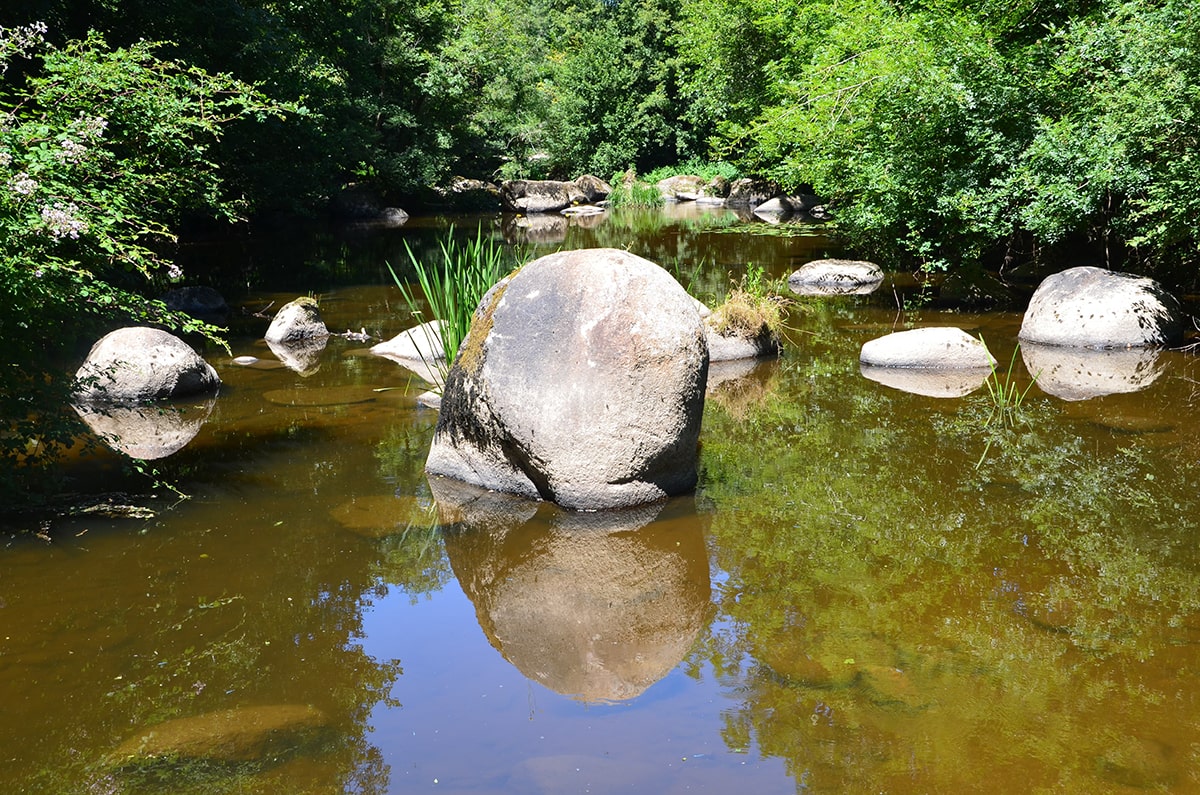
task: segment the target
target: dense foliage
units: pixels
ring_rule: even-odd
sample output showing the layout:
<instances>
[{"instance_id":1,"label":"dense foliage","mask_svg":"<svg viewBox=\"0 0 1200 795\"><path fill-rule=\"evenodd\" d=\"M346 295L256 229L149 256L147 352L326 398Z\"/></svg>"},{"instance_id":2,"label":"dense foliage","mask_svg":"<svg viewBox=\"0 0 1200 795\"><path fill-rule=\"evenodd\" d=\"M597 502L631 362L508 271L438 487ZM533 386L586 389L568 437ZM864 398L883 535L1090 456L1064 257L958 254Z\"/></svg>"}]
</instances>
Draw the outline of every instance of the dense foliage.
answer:
<instances>
[{"instance_id":1,"label":"dense foliage","mask_svg":"<svg viewBox=\"0 0 1200 795\"><path fill-rule=\"evenodd\" d=\"M51 407L66 408L71 358L115 321L158 324L215 338L215 330L169 311L161 302L146 298L184 275L163 253L184 213L197 208L230 216L239 212L241 201L227 193L210 151L224 124L236 119L283 112L246 83L158 58L155 45L144 41L128 48L109 48L97 33L58 48L45 45L43 25L4 30L0 40L0 70L19 71L23 59L37 58L40 68L6 87L0 119L0 270L0 338L0 410L9 423L0 437L0 491L6 493L31 484L16 477L14 464L52 454L72 441L74 426Z\"/></svg>"}]
</instances>

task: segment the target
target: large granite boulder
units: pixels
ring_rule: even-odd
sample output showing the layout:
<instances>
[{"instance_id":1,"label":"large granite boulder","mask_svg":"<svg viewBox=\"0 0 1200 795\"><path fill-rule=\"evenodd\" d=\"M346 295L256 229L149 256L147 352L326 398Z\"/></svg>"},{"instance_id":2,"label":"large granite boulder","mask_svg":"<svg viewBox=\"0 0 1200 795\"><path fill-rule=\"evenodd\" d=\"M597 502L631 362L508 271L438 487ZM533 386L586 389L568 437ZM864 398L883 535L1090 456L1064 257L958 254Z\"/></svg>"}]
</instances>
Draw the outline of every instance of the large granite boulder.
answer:
<instances>
[{"instance_id":1,"label":"large granite boulder","mask_svg":"<svg viewBox=\"0 0 1200 795\"><path fill-rule=\"evenodd\" d=\"M1131 348L1168 345L1180 341L1183 333L1183 313L1179 302L1154 280L1094 267L1087 266L1069 269L1046 278L1035 291L1024 316L1019 336L1022 341L1046 345L1092 348Z\"/></svg>"},{"instance_id":2,"label":"large granite boulder","mask_svg":"<svg viewBox=\"0 0 1200 795\"><path fill-rule=\"evenodd\" d=\"M296 299L281 307L273 319L264 337L268 343L286 343L330 336L322 319L315 299L305 296Z\"/></svg>"},{"instance_id":3,"label":"large granite boulder","mask_svg":"<svg viewBox=\"0 0 1200 795\"><path fill-rule=\"evenodd\" d=\"M873 367L908 368L939 370L990 370L995 361L981 340L953 327L927 327L889 334L865 343L860 351L860 364Z\"/></svg>"},{"instance_id":4,"label":"large granite boulder","mask_svg":"<svg viewBox=\"0 0 1200 795\"><path fill-rule=\"evenodd\" d=\"M570 206L587 202L587 196L575 183L550 180L512 180L503 182L500 187L502 205L506 211L524 213L557 213Z\"/></svg>"},{"instance_id":5,"label":"large granite boulder","mask_svg":"<svg viewBox=\"0 0 1200 795\"><path fill-rule=\"evenodd\" d=\"M635 255L614 248L560 252L533 261L494 287L480 304L471 329L447 378L439 421L426 465L429 474L444 475L491 489L552 501L569 508L586 510L630 506L689 491L695 486L699 434L708 364L704 327L695 302L665 270Z\"/></svg>"},{"instance_id":6,"label":"large granite boulder","mask_svg":"<svg viewBox=\"0 0 1200 795\"><path fill-rule=\"evenodd\" d=\"M75 402L82 404L136 405L154 401L217 392L221 382L214 368L183 340L163 330L146 327L126 327L109 333L94 345L76 374Z\"/></svg>"}]
</instances>

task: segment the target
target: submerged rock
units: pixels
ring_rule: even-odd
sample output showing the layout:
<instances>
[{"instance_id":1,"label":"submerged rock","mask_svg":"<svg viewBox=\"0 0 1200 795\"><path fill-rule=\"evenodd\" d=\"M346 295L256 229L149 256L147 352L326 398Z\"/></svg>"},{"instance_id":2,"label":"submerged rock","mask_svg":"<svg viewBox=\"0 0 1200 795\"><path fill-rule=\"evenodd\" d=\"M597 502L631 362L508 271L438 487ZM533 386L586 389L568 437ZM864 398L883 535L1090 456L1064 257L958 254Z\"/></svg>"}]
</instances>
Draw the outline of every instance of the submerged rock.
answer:
<instances>
[{"instance_id":1,"label":"submerged rock","mask_svg":"<svg viewBox=\"0 0 1200 795\"><path fill-rule=\"evenodd\" d=\"M1183 313L1179 302L1154 280L1094 267L1077 267L1047 277L1036 290L1025 313L1019 335L1022 341L1045 345L1090 348L1130 348L1168 345L1180 341L1183 333Z\"/></svg>"},{"instance_id":2,"label":"submerged rock","mask_svg":"<svg viewBox=\"0 0 1200 795\"><path fill-rule=\"evenodd\" d=\"M273 705L222 710L192 717L170 720L156 725L122 743L110 756L113 767L141 766L161 760L197 760L221 763L270 763L289 755L315 740L330 726L322 710L306 705Z\"/></svg>"},{"instance_id":3,"label":"submerged rock","mask_svg":"<svg viewBox=\"0 0 1200 795\"><path fill-rule=\"evenodd\" d=\"M181 339L165 331L147 327L128 327L115 330L99 340L92 348L76 374L75 403L86 404L134 405L160 400L215 393L222 383L214 368Z\"/></svg>"},{"instance_id":4,"label":"submerged rock","mask_svg":"<svg viewBox=\"0 0 1200 795\"><path fill-rule=\"evenodd\" d=\"M689 491L694 487L708 358L703 323L692 299L667 271L640 257L613 248L562 252L535 260L495 287L484 299L445 385L441 413L425 469L431 474L449 476L487 488L553 501L568 507L585 510L628 506Z\"/></svg>"}]
</instances>

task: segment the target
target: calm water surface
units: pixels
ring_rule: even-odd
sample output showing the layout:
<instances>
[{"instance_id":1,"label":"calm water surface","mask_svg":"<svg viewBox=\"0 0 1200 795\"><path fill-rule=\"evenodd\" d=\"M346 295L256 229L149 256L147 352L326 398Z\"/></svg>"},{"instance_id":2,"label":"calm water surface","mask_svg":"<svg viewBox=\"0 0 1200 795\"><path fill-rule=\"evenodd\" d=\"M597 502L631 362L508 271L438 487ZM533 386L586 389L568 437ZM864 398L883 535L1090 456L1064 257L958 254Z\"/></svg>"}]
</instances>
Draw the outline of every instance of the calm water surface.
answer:
<instances>
[{"instance_id":1,"label":"calm water surface","mask_svg":"<svg viewBox=\"0 0 1200 795\"><path fill-rule=\"evenodd\" d=\"M437 415L415 403L424 386L394 363L365 354L365 344L335 337L301 374L278 364L261 339L267 318L237 317L231 353L263 360L246 368L218 349L207 354L226 384L216 402L187 406L199 429L183 450L151 464L191 499L158 488L154 519L62 519L0 547L0 787L7 792L483 793L1200 792L1200 560L1197 542L1200 371L1190 353L1169 352L1137 362L1034 362L1042 376L1012 417L994 418L985 388L954 398L924 396L863 377L856 360L862 343L896 329L953 324L985 338L1004 365L1013 353L1020 315L898 308L889 285L881 297L800 298L792 308L786 356L710 382L697 495L627 512L581 515L499 497L463 510L421 471ZM222 255L253 258L249 310L316 290L327 325L387 337L412 324L382 263L404 263L402 240L428 250L442 222L417 222L402 230ZM592 245L622 246L675 269L692 292L709 301L752 262L779 277L829 249L823 237L747 234L720 212L671 221L629 213L588 228L507 230L534 253ZM163 721L245 706L312 704L329 719L326 731L262 766L179 766L113 773L104 759L120 743ZM121 482L126 460L109 453L80 471ZM1012 377L1023 390L1031 378L1019 354Z\"/></svg>"}]
</instances>

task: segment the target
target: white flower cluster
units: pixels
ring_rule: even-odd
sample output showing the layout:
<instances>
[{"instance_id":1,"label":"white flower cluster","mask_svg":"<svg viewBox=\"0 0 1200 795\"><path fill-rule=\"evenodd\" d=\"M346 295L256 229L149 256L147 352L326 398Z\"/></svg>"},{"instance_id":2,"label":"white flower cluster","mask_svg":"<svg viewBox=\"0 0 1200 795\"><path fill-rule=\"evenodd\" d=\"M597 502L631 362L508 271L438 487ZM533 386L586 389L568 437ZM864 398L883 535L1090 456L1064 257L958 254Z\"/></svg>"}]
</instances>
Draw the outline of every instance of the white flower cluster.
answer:
<instances>
[{"instance_id":1,"label":"white flower cluster","mask_svg":"<svg viewBox=\"0 0 1200 795\"><path fill-rule=\"evenodd\" d=\"M79 214L79 207L73 203L65 205L56 203L52 205L44 206L41 211L41 218L46 227L48 233L57 240L67 237L78 239L80 235L87 233L88 227L86 222Z\"/></svg>"},{"instance_id":2,"label":"white flower cluster","mask_svg":"<svg viewBox=\"0 0 1200 795\"><path fill-rule=\"evenodd\" d=\"M9 186L10 190L20 196L30 196L37 188L39 183L31 177L26 172L18 172L9 182Z\"/></svg>"},{"instance_id":3,"label":"white flower cluster","mask_svg":"<svg viewBox=\"0 0 1200 795\"><path fill-rule=\"evenodd\" d=\"M13 55L26 55L44 42L48 28L44 22L37 22L30 25L8 28L0 27L0 76L7 70L9 58Z\"/></svg>"},{"instance_id":4,"label":"white flower cluster","mask_svg":"<svg viewBox=\"0 0 1200 795\"><path fill-rule=\"evenodd\" d=\"M87 152L87 147L73 139L67 138L60 141L60 148L58 155L61 160L68 163L72 163L79 162Z\"/></svg>"},{"instance_id":5,"label":"white flower cluster","mask_svg":"<svg viewBox=\"0 0 1200 795\"><path fill-rule=\"evenodd\" d=\"M69 163L78 163L83 159L88 150L87 143L95 142L103 137L108 125L107 119L101 116L90 116L80 113L77 119L71 124L69 132L60 142L60 148L57 154L61 162ZM73 133L76 137L70 137Z\"/></svg>"}]
</instances>

